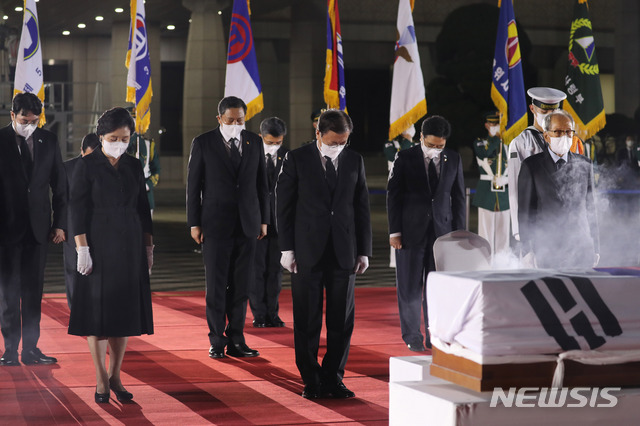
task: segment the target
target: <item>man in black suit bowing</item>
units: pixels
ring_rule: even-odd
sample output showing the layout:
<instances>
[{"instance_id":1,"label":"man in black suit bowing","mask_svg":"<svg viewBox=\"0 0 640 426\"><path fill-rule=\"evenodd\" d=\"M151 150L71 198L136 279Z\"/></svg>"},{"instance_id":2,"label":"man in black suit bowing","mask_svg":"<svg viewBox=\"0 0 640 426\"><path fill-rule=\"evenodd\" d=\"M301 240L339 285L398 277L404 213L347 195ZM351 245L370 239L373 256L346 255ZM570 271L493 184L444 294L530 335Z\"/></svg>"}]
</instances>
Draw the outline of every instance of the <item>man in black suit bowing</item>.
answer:
<instances>
[{"instance_id":1,"label":"man in black suit bowing","mask_svg":"<svg viewBox=\"0 0 640 426\"><path fill-rule=\"evenodd\" d=\"M544 138L547 143L545 150L524 160L518 177L518 220L520 228L520 237L529 266L564 269L571 268L587 269L596 266L599 260L599 238L597 217L594 196L594 181L593 168L590 160L581 155L570 152L574 133L574 118L564 110L554 110L545 117L543 124Z\"/></svg>"},{"instance_id":2,"label":"man in black suit bowing","mask_svg":"<svg viewBox=\"0 0 640 426\"><path fill-rule=\"evenodd\" d=\"M432 116L423 121L421 136L421 145L399 152L390 175L387 190L387 206L391 247L396 248L396 269L397 291L402 337L411 351L425 351L421 329L421 306L424 317L427 347L431 347L428 329L427 303L425 291L427 273L436 269L432 247L437 238L452 231L465 228L465 191L461 158L455 151L445 148L451 129L449 122L441 116Z\"/></svg>"},{"instance_id":3,"label":"man in black suit bowing","mask_svg":"<svg viewBox=\"0 0 640 426\"><path fill-rule=\"evenodd\" d=\"M291 272L294 322L294 336L296 363L305 386L302 396L306 398L324 397L347 398L356 396L342 382L354 324L354 290L356 273L364 273L368 266L368 258L372 252L372 239L368 193L363 160L359 154L345 147L354 126L345 111L327 110L320 116L316 132L316 143L305 145L288 153L284 161L276 188L277 222L283 267ZM326 289L327 301L326 310L327 348L321 367L317 360L323 313L323 289Z\"/></svg>"},{"instance_id":4,"label":"man in black suit bowing","mask_svg":"<svg viewBox=\"0 0 640 426\"><path fill-rule=\"evenodd\" d=\"M268 219L268 192L262 143L258 135L244 130L244 123L247 106L241 99L231 96L222 99L218 105L218 117L219 127L195 138L192 143L188 168L187 191L187 218L192 237L198 244L202 244L206 279L206 313L209 330L210 349L208 354L213 358L223 358L225 345L229 356L254 357L260 354L246 345L243 333L250 285L254 280L254 262L256 241L266 236Z\"/></svg>"},{"instance_id":5,"label":"man in black suit bowing","mask_svg":"<svg viewBox=\"0 0 640 426\"><path fill-rule=\"evenodd\" d=\"M21 359L24 364L51 364L57 362L55 358L44 355L36 346L40 336L41 303L43 290L47 243L51 239L55 244L65 241L67 192L67 182L57 138L53 133L37 127L42 107L40 100L33 93L20 93L13 98L11 114L12 123L0 130L0 324L6 350L0 360L0 365L9 366L20 365L17 352L19 343L22 337L22 348ZM51 221L51 205L53 205L53 225ZM53 195L50 201L50 189Z\"/></svg>"},{"instance_id":6,"label":"man in black suit bowing","mask_svg":"<svg viewBox=\"0 0 640 426\"><path fill-rule=\"evenodd\" d=\"M249 295L250 307L254 318L253 326L257 328L268 327L284 327L285 323L279 318L279 297L282 282L282 269L280 263L280 250L278 242L278 236L275 224L276 212L275 188L278 175L281 169L283 160L288 150L282 145L286 131L286 126L283 120L276 117L271 117L262 121L260 125L260 134L263 144L269 193L269 223L266 237L257 242L256 251L255 274L256 278Z\"/></svg>"}]
</instances>

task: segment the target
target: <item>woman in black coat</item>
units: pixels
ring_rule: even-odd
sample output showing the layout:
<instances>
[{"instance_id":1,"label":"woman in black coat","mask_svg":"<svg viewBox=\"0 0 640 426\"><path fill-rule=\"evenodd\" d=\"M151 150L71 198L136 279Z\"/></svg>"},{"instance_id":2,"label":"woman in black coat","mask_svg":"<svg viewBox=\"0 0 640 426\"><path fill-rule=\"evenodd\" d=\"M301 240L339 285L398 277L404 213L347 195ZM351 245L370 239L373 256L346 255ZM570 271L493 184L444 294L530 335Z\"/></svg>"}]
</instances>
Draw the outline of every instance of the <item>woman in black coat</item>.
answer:
<instances>
[{"instance_id":1,"label":"woman in black coat","mask_svg":"<svg viewBox=\"0 0 640 426\"><path fill-rule=\"evenodd\" d=\"M125 153L135 126L131 115L124 108L114 108L105 112L98 121L97 132L103 147L78 161L71 184L70 213L73 233L78 254L77 269L80 274L73 297L68 334L86 336L96 370L97 383L95 397L96 402L108 404L111 388L119 401L130 401L134 396L125 390L120 379L120 372L128 337L153 333L153 328L149 274L153 261L152 226L142 167L139 161ZM107 346L109 349L109 365L107 370L106 363Z\"/></svg>"}]
</instances>

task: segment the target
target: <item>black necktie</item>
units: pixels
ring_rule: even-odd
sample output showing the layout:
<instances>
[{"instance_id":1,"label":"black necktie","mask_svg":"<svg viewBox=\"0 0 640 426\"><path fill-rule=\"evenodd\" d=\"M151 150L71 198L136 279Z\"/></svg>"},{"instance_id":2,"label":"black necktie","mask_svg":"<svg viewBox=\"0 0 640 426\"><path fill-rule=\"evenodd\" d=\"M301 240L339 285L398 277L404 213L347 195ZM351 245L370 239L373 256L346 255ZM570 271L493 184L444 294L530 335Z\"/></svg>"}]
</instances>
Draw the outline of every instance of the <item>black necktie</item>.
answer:
<instances>
[{"instance_id":1,"label":"black necktie","mask_svg":"<svg viewBox=\"0 0 640 426\"><path fill-rule=\"evenodd\" d=\"M266 168L268 181L269 189L272 190L274 185L276 176L275 177L276 172L274 163L271 154L266 154L267 161Z\"/></svg>"},{"instance_id":2,"label":"black necktie","mask_svg":"<svg viewBox=\"0 0 640 426\"><path fill-rule=\"evenodd\" d=\"M237 139L235 138L231 138L229 142L230 142L230 156L233 167L237 170L239 168L241 161L241 156L238 148L236 144Z\"/></svg>"},{"instance_id":3,"label":"black necktie","mask_svg":"<svg viewBox=\"0 0 640 426\"><path fill-rule=\"evenodd\" d=\"M560 170L564 165L567 162L564 159L560 158L556 163L556 170Z\"/></svg>"},{"instance_id":4,"label":"black necktie","mask_svg":"<svg viewBox=\"0 0 640 426\"><path fill-rule=\"evenodd\" d=\"M430 189L432 194L435 193L437 188L439 179L438 178L436 167L434 160L435 159L431 159L429 163L428 170L428 177Z\"/></svg>"},{"instance_id":5,"label":"black necktie","mask_svg":"<svg viewBox=\"0 0 640 426\"><path fill-rule=\"evenodd\" d=\"M25 138L18 136L20 140L21 159L25 172L30 179L32 171L33 162L29 148Z\"/></svg>"},{"instance_id":6,"label":"black necktie","mask_svg":"<svg viewBox=\"0 0 640 426\"><path fill-rule=\"evenodd\" d=\"M333 195L337 182L337 176L336 171L332 162L331 158L327 156L323 156L326 160L326 180L331 194Z\"/></svg>"}]
</instances>

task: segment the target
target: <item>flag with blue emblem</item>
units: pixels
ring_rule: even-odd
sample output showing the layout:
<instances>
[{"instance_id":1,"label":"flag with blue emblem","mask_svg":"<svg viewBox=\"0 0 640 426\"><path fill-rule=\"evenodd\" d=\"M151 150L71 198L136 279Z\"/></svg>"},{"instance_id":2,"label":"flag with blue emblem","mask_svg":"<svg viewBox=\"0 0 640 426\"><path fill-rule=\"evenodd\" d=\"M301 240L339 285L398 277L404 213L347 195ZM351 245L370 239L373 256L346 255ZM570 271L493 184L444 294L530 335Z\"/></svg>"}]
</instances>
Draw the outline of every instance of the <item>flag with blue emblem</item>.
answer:
<instances>
[{"instance_id":1,"label":"flag with blue emblem","mask_svg":"<svg viewBox=\"0 0 640 426\"><path fill-rule=\"evenodd\" d=\"M562 107L573 116L576 122L576 130L579 137L585 141L605 126L606 122L604 106L599 75L599 68L595 50L595 45L589 13L587 0L576 0L570 32L567 74L565 78L565 90L567 94L567 98Z\"/></svg>"},{"instance_id":2,"label":"flag with blue emblem","mask_svg":"<svg viewBox=\"0 0 640 426\"><path fill-rule=\"evenodd\" d=\"M43 78L42 55L39 33L39 26L35 0L25 0L24 3L23 23L16 64L14 84L14 96L19 93L34 93L44 103L44 89ZM45 125L45 121L44 106L40 115L39 126Z\"/></svg>"},{"instance_id":3,"label":"flag with blue emblem","mask_svg":"<svg viewBox=\"0 0 640 426\"><path fill-rule=\"evenodd\" d=\"M512 0L499 1L500 11L494 56L491 92L491 97L500 114L500 121L501 135L504 142L508 143L527 127L527 107L523 79L521 55L517 29L513 9Z\"/></svg>"},{"instance_id":4,"label":"flag with blue emblem","mask_svg":"<svg viewBox=\"0 0 640 426\"><path fill-rule=\"evenodd\" d=\"M415 123L427 113L427 109L424 83L412 14L414 0L399 0L397 24L397 41L395 47L395 60L393 68L392 90L391 95L389 141L393 139Z\"/></svg>"},{"instance_id":5,"label":"flag with blue emblem","mask_svg":"<svg viewBox=\"0 0 640 426\"><path fill-rule=\"evenodd\" d=\"M131 0L131 23L129 31L129 37L128 50L126 60L126 65L128 69L126 101L134 103L136 110L136 133L141 134L146 132L150 124L150 106L152 95L151 69L149 52L148 37L145 14L144 4L144 0Z\"/></svg>"},{"instance_id":6,"label":"flag with blue emblem","mask_svg":"<svg viewBox=\"0 0 640 426\"><path fill-rule=\"evenodd\" d=\"M231 20L226 71L225 88L224 96L235 96L243 100L247 106L246 121L264 109L263 96L260 81L250 19L250 13L248 0L234 0Z\"/></svg>"},{"instance_id":7,"label":"flag with blue emblem","mask_svg":"<svg viewBox=\"0 0 640 426\"><path fill-rule=\"evenodd\" d=\"M327 107L346 111L346 93L344 71L343 51L338 8L338 0L327 0L327 39L326 62L324 85L324 96Z\"/></svg>"}]
</instances>

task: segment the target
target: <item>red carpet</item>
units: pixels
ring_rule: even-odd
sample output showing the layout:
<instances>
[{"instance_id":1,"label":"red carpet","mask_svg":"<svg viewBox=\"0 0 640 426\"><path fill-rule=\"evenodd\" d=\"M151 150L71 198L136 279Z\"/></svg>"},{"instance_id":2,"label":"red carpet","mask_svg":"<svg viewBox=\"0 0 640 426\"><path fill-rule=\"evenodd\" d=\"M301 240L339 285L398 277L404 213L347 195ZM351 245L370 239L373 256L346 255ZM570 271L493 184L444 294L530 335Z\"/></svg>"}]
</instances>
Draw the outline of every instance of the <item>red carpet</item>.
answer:
<instances>
[{"instance_id":1,"label":"red carpet","mask_svg":"<svg viewBox=\"0 0 640 426\"><path fill-rule=\"evenodd\" d=\"M259 358L211 360L208 356L208 341L203 292L173 293L153 293L155 334L130 339L123 367L123 383L135 396L133 404L120 404L113 398L110 404L99 405L94 402L95 372L84 338L67 335L68 309L63 295L46 295L43 301L42 333L39 346L45 353L59 358L55 366L0 367L0 424L59 424L173 424L191 425L208 424L304 425L309 424L356 424L375 425L388 423L388 360L390 356L412 355L401 340L394 288L357 288L356 293L356 323L344 382L357 396L349 400L306 400L301 397L302 385L294 360L290 290L282 291L280 315L288 327L257 329L251 327L252 314L248 314L245 334L248 345L262 353Z\"/></svg>"}]
</instances>

